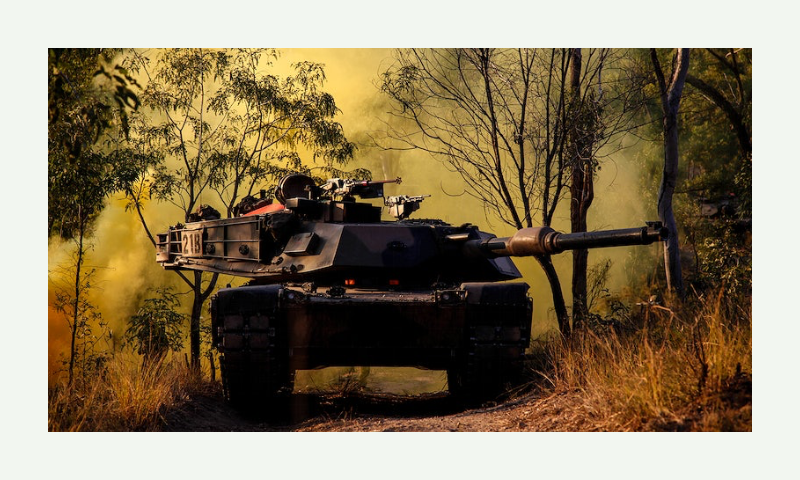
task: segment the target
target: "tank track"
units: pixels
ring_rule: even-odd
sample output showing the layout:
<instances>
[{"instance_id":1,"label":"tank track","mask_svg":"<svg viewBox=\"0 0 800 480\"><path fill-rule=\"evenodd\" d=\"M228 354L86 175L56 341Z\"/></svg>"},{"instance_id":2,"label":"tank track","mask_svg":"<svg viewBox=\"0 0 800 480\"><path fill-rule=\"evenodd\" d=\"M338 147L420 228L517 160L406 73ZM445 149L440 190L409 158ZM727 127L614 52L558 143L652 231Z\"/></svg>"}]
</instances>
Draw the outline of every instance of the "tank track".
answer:
<instances>
[{"instance_id":1,"label":"tank track","mask_svg":"<svg viewBox=\"0 0 800 480\"><path fill-rule=\"evenodd\" d=\"M458 358L454 366L448 369L448 387L452 395L459 400L467 402L487 400L503 392L506 386L520 383L524 365L524 353L529 344L532 307L531 301L524 295L524 291L518 292L511 298L498 298L493 293L504 293L501 286L489 285L482 293L483 301L468 306L466 335L467 336L465 353Z\"/></svg>"},{"instance_id":2,"label":"tank track","mask_svg":"<svg viewBox=\"0 0 800 480\"><path fill-rule=\"evenodd\" d=\"M253 287L250 291L228 290L222 298L217 298L211 308L217 335L224 396L229 402L244 409L255 410L277 402L286 391L291 389L291 380L287 366L288 353L285 345L286 331L281 324L277 311L278 288Z\"/></svg>"},{"instance_id":3,"label":"tank track","mask_svg":"<svg viewBox=\"0 0 800 480\"><path fill-rule=\"evenodd\" d=\"M520 358L512 358L508 356L507 348L490 343L482 342L473 338L469 343L466 357L456 366L447 371L449 389L451 394L459 400L468 401L477 401L486 400L501 393L507 385L513 385L519 383L523 369L523 360L520 353ZM476 325L475 330L480 329Z\"/></svg>"}]
</instances>

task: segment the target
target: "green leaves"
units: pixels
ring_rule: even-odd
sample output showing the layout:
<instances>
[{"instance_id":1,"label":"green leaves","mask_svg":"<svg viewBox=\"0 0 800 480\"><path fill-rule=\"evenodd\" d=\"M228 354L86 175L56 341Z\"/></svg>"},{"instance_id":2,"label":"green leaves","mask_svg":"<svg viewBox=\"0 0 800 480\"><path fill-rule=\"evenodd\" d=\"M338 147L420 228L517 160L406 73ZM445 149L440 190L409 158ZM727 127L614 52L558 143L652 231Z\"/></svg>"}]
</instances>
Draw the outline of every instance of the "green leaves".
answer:
<instances>
[{"instance_id":1,"label":"green leaves","mask_svg":"<svg viewBox=\"0 0 800 480\"><path fill-rule=\"evenodd\" d=\"M180 306L177 296L168 288L156 289L156 296L145 299L141 308L128 321L128 327L125 333L125 341L127 345L132 345L140 355L150 358L156 358L162 356L169 351L178 351L182 349L183 343L182 325L186 317L176 311Z\"/></svg>"},{"instance_id":2,"label":"green leaves","mask_svg":"<svg viewBox=\"0 0 800 480\"><path fill-rule=\"evenodd\" d=\"M142 103L153 112L140 117L143 123L137 131L150 151L163 153L164 163L154 171L152 189L157 198L188 207L195 205L200 195L208 189L214 190L225 203L228 213L239 198L264 183L277 180L277 175L302 169L297 150L306 148L315 160L322 160L327 166L342 165L353 157L355 145L347 140L339 123L333 120L338 111L333 97L322 90L325 74L322 64L307 62L294 63L295 74L282 79L263 70L278 54L273 50L222 50L182 49L161 52L150 75L153 79L145 90ZM150 62L141 57L135 62L138 68L147 69Z\"/></svg>"},{"instance_id":3,"label":"green leaves","mask_svg":"<svg viewBox=\"0 0 800 480\"><path fill-rule=\"evenodd\" d=\"M126 136L128 132L128 115L140 106L138 95L133 91L140 86L124 67L110 63L118 51L103 49L51 49L48 56L49 106L48 147L48 234L70 238L79 230L86 230L107 196L129 180L130 172L123 168L124 162L107 150L102 141L109 132L118 128Z\"/></svg>"},{"instance_id":4,"label":"green leaves","mask_svg":"<svg viewBox=\"0 0 800 480\"><path fill-rule=\"evenodd\" d=\"M48 53L48 75L49 137L52 142L59 144L68 151L72 158L78 157L84 149L96 142L105 131L117 123L123 127L123 132L127 134L127 119L129 111L134 111L139 107L140 101L134 90L139 88L138 83L123 66L110 64L112 59L119 51L111 49L50 49Z\"/></svg>"}]
</instances>

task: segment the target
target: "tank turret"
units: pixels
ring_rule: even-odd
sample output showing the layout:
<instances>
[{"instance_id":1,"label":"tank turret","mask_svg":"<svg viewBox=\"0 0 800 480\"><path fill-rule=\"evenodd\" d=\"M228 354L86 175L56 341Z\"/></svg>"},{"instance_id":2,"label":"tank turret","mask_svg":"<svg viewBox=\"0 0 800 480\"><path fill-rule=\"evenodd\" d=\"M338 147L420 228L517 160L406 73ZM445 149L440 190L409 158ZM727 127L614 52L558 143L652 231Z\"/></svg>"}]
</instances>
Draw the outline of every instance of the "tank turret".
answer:
<instances>
[{"instance_id":1,"label":"tank turret","mask_svg":"<svg viewBox=\"0 0 800 480\"><path fill-rule=\"evenodd\" d=\"M219 351L226 397L237 404L258 405L291 390L294 371L329 366L413 366L447 371L450 392L467 396L489 391L518 374L530 334L532 303L524 282L499 282L522 277L510 257L556 254L571 249L648 244L666 237L667 231L655 222L639 228L568 234L544 227L522 229L509 237L499 238L470 224L454 226L439 220L418 220L409 218L429 195L389 197L383 201L394 221L381 221L381 207L357 200L383 198L383 185L402 180L368 181L333 179L319 186L305 175L290 175L278 182L274 202L251 198L235 212L247 212L230 219L197 216L199 221L176 225L157 237L157 261L166 268L196 270L250 277L248 286L221 289L211 302L212 339Z\"/></svg>"}]
</instances>

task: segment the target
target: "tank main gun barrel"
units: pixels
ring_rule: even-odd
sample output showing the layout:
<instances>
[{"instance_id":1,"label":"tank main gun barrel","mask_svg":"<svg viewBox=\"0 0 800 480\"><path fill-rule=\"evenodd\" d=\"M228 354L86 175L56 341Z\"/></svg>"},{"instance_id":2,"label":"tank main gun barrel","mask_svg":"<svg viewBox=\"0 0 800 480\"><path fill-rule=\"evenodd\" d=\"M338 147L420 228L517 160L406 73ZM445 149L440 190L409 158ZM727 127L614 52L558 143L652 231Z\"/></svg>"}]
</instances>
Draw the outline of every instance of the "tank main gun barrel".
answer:
<instances>
[{"instance_id":1,"label":"tank main gun barrel","mask_svg":"<svg viewBox=\"0 0 800 480\"><path fill-rule=\"evenodd\" d=\"M468 240L464 245L465 251L474 255L479 255L491 257L551 255L561 253L567 250L637 245L645 245L668 238L668 230L662 226L660 222L649 222L646 226L633 228L590 232L568 233L558 232L549 227L539 227L525 228L518 231L510 237Z\"/></svg>"}]
</instances>

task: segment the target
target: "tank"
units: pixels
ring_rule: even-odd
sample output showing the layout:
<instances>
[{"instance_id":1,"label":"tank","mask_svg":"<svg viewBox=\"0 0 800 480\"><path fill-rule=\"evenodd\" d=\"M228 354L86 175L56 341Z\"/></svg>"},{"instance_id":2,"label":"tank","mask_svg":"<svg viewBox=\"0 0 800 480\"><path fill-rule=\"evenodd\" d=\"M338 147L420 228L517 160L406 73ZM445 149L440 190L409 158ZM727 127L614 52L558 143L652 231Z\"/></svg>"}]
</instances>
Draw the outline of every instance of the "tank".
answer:
<instances>
[{"instance_id":1,"label":"tank","mask_svg":"<svg viewBox=\"0 0 800 480\"><path fill-rule=\"evenodd\" d=\"M178 224L157 237L157 260L164 268L208 271L251 278L245 286L220 289L211 301L212 341L219 352L224 395L238 406L259 407L292 391L295 371L334 366L408 366L447 371L449 392L458 398L485 396L519 377L530 339L532 300L511 257L555 254L572 249L648 244L666 237L667 232L657 223L621 230L567 234L545 227L521 229L511 237L499 238L470 224L452 225L437 219L410 219L426 196L383 196L383 184L400 180L374 182L333 179L320 186L305 175L289 175L279 182L272 201L262 190L260 198L245 197L236 210L240 216L224 219L206 205L184 225ZM381 198L395 221L381 221L383 207L355 200Z\"/></svg>"}]
</instances>

